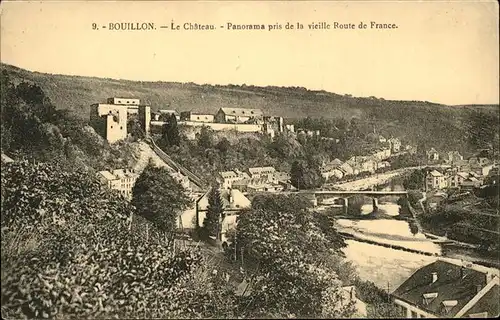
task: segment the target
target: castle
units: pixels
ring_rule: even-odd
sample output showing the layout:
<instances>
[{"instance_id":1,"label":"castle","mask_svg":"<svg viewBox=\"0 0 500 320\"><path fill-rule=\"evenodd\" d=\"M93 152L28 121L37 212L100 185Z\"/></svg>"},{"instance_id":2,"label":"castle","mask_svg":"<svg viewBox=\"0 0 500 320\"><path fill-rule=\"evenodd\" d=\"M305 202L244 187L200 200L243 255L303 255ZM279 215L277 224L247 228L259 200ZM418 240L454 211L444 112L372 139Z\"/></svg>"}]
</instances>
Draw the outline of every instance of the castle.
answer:
<instances>
[{"instance_id":1,"label":"castle","mask_svg":"<svg viewBox=\"0 0 500 320\"><path fill-rule=\"evenodd\" d=\"M92 104L90 108L90 123L93 128L110 143L112 143L127 138L127 131L128 115L137 115L141 125L141 127L145 132L149 132L149 128L151 119L150 105L141 104L139 99L123 98L111 97L113 98L108 98L106 103L100 103Z\"/></svg>"}]
</instances>

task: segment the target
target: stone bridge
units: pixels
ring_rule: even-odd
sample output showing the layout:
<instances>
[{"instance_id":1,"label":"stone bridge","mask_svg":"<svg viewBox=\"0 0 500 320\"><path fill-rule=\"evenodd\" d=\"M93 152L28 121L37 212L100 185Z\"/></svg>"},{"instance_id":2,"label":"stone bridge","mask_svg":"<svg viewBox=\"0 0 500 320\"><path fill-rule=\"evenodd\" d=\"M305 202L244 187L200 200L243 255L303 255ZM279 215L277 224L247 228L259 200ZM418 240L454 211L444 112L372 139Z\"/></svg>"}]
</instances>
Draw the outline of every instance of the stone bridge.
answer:
<instances>
[{"instance_id":1,"label":"stone bridge","mask_svg":"<svg viewBox=\"0 0 500 320\"><path fill-rule=\"evenodd\" d=\"M390 196L394 196L407 197L407 191L375 191L369 190L365 191L359 190L302 190L294 192L284 192L287 194L300 194L305 196L312 202L314 206L318 206L318 198L330 197L335 199L331 205L344 208L344 212L347 213L348 203L348 198L353 196L358 195L364 196L372 198L372 203L375 210L378 206L378 200L383 197Z\"/></svg>"}]
</instances>

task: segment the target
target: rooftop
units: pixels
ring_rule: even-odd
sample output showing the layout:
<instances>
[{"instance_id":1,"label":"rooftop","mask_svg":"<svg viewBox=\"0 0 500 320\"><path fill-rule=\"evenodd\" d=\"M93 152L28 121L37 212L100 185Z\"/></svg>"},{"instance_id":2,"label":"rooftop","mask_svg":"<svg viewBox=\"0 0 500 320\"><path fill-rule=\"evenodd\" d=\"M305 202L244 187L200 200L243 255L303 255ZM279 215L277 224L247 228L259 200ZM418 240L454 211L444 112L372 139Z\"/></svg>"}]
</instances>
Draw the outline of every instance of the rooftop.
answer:
<instances>
[{"instance_id":1,"label":"rooftop","mask_svg":"<svg viewBox=\"0 0 500 320\"><path fill-rule=\"evenodd\" d=\"M488 278L488 273L472 266L466 266L442 260L438 260L417 270L417 271L393 292L393 296L439 317L453 317L477 295L480 290L487 286ZM496 302L498 311L498 296Z\"/></svg>"}]
</instances>

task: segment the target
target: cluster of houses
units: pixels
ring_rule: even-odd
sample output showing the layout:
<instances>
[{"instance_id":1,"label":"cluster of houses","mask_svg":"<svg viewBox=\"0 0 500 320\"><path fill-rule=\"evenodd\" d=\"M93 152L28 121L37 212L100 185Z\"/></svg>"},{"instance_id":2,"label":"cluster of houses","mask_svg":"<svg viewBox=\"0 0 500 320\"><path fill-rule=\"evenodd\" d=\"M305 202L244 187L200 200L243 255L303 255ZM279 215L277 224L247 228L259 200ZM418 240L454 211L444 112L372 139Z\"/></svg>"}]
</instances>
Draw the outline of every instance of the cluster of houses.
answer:
<instances>
[{"instance_id":1,"label":"cluster of houses","mask_svg":"<svg viewBox=\"0 0 500 320\"><path fill-rule=\"evenodd\" d=\"M107 170L97 172L97 177L101 183L109 188L109 189L118 191L125 199L130 200L132 197L132 190L138 177L139 177L139 173L131 169L117 169L109 171ZM171 170L170 175L178 182L188 191L191 191L190 182L188 177L178 172Z\"/></svg>"},{"instance_id":2,"label":"cluster of houses","mask_svg":"<svg viewBox=\"0 0 500 320\"><path fill-rule=\"evenodd\" d=\"M269 116L265 116L261 109L251 108L230 108L222 107L214 114L192 111L185 111L179 112L173 109L164 109L152 112L151 115L152 125L161 126L172 115L176 117L180 124L191 126L206 126L216 131L227 130L233 130L245 132L261 132L270 135L272 138L278 132L283 132L285 131L294 132L294 125L285 125L283 117Z\"/></svg>"},{"instance_id":3,"label":"cluster of houses","mask_svg":"<svg viewBox=\"0 0 500 320\"><path fill-rule=\"evenodd\" d=\"M279 172L273 167L268 166L266 167L257 167L249 168L245 171L236 170L219 172L217 176L217 180L222 189L234 189L238 190L244 194L259 192L275 192L292 189L294 187L289 183L290 174L286 172Z\"/></svg>"},{"instance_id":4,"label":"cluster of houses","mask_svg":"<svg viewBox=\"0 0 500 320\"><path fill-rule=\"evenodd\" d=\"M448 165L439 170L433 170L428 172L425 182L426 191L448 189L458 189L469 190L477 188L486 183L489 183L491 177L498 176L498 166L492 161L487 158L479 157L472 157L467 160L463 160L461 156L448 162Z\"/></svg>"},{"instance_id":5,"label":"cluster of houses","mask_svg":"<svg viewBox=\"0 0 500 320\"><path fill-rule=\"evenodd\" d=\"M391 157L391 155L401 152L401 141L397 138L391 138L388 140L381 136L380 135L381 142L387 145L376 149L371 154L363 156L354 156L344 162L336 158L330 162L324 163L320 169L322 176L327 180L339 180L348 177L353 177L362 174L362 173L373 174L382 170L386 170L390 169L390 163L386 160Z\"/></svg>"}]
</instances>

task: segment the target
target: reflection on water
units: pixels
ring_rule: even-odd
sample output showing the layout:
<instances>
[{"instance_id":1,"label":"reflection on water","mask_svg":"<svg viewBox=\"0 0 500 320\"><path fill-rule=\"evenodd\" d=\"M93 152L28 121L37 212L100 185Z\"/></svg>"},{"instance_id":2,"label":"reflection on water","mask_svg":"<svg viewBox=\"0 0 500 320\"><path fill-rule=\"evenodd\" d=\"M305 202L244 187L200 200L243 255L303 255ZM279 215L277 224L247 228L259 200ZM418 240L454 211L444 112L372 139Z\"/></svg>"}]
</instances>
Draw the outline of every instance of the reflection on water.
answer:
<instances>
[{"instance_id":1,"label":"reflection on water","mask_svg":"<svg viewBox=\"0 0 500 320\"><path fill-rule=\"evenodd\" d=\"M346 240L347 246L343 251L347 260L351 261L356 268L361 279L374 282L378 286L385 289L389 286L391 292L394 290L419 268L428 264L436 260L436 257L421 255L413 253L360 242L353 240Z\"/></svg>"},{"instance_id":2,"label":"reflection on water","mask_svg":"<svg viewBox=\"0 0 500 320\"><path fill-rule=\"evenodd\" d=\"M357 267L360 277L366 280L372 281L380 287L386 288L389 283L391 292L419 268L435 260L437 258L365 243L354 240L346 240L347 246L344 250L347 259ZM365 219L361 220L341 219L336 220L339 228L354 233L357 237L378 242L441 255L441 247L428 239L422 233L412 234L408 221L388 219ZM399 215L399 205L388 202L382 202L378 204L379 212L395 217ZM372 212L374 207L370 204L361 206L361 214L368 214Z\"/></svg>"}]
</instances>

